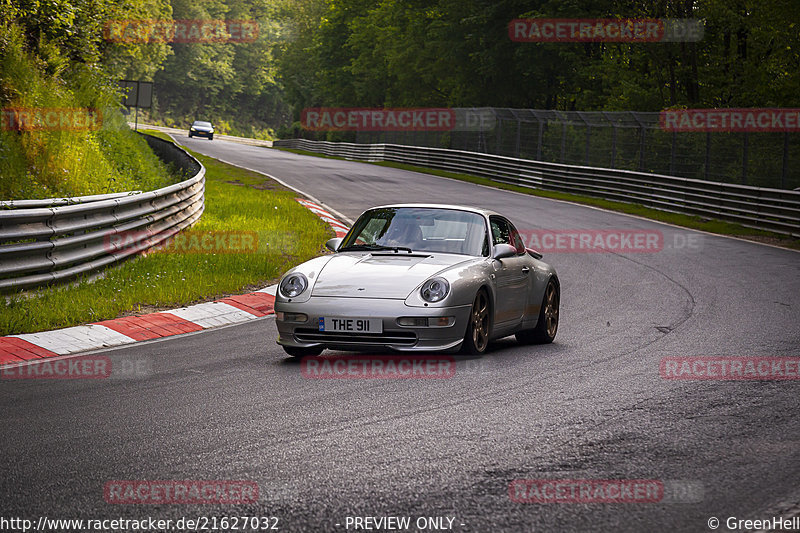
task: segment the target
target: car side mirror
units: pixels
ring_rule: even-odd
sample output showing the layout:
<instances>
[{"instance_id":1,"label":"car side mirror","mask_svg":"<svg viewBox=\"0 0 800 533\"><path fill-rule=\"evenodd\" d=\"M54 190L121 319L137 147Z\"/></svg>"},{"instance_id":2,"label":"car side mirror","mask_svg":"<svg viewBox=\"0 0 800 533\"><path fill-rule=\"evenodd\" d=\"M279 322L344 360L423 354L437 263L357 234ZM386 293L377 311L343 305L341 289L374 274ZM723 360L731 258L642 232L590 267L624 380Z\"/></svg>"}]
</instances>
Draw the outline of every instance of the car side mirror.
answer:
<instances>
[{"instance_id":1,"label":"car side mirror","mask_svg":"<svg viewBox=\"0 0 800 533\"><path fill-rule=\"evenodd\" d=\"M336 237L338 238L333 238L328 240L325 244L325 247L329 250L333 252L336 252L343 240L343 238L340 238Z\"/></svg>"},{"instance_id":2,"label":"car side mirror","mask_svg":"<svg viewBox=\"0 0 800 533\"><path fill-rule=\"evenodd\" d=\"M526 248L526 251L528 254L536 259L540 260L543 258L543 254L535 250L530 248Z\"/></svg>"},{"instance_id":3,"label":"car side mirror","mask_svg":"<svg viewBox=\"0 0 800 533\"><path fill-rule=\"evenodd\" d=\"M498 244L494 246L492 258L498 260L505 258L512 257L517 255L517 251L515 247L508 244Z\"/></svg>"}]
</instances>

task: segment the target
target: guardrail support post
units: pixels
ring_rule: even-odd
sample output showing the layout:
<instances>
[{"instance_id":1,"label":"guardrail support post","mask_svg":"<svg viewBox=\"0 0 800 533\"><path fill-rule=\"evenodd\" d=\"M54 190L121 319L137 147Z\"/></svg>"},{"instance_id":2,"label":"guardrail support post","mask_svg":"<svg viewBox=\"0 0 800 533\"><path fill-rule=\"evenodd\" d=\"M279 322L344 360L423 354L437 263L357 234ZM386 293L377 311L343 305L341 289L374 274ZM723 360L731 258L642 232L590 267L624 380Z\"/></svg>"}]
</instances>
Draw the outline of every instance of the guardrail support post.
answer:
<instances>
[{"instance_id":1,"label":"guardrail support post","mask_svg":"<svg viewBox=\"0 0 800 533\"><path fill-rule=\"evenodd\" d=\"M612 146L611 157L610 168L615 169L615 164L617 148L617 126L612 121Z\"/></svg>"},{"instance_id":2,"label":"guardrail support post","mask_svg":"<svg viewBox=\"0 0 800 533\"><path fill-rule=\"evenodd\" d=\"M742 165L742 183L746 185L747 183L748 160L749 158L749 137L748 132L744 132L743 144Z\"/></svg>"},{"instance_id":3,"label":"guardrail support post","mask_svg":"<svg viewBox=\"0 0 800 533\"><path fill-rule=\"evenodd\" d=\"M673 131L672 133L671 146L670 160L669 171L671 175L675 175L675 162L676 152L677 132Z\"/></svg>"},{"instance_id":4,"label":"guardrail support post","mask_svg":"<svg viewBox=\"0 0 800 533\"><path fill-rule=\"evenodd\" d=\"M538 125L537 153L537 160L542 161L543 144L544 122L537 117Z\"/></svg>"},{"instance_id":5,"label":"guardrail support post","mask_svg":"<svg viewBox=\"0 0 800 533\"><path fill-rule=\"evenodd\" d=\"M781 188L784 189L786 188L786 179L788 171L788 162L789 140L789 131L784 132L783 147L783 160L782 165L781 184Z\"/></svg>"},{"instance_id":6,"label":"guardrail support post","mask_svg":"<svg viewBox=\"0 0 800 533\"><path fill-rule=\"evenodd\" d=\"M502 138L501 137L502 127L503 121L498 121L499 123L496 129L496 141L494 152L496 154L502 154L501 147ZM491 151L487 147L487 153L491 153ZM480 128L482 132L484 128Z\"/></svg>"},{"instance_id":7,"label":"guardrail support post","mask_svg":"<svg viewBox=\"0 0 800 533\"><path fill-rule=\"evenodd\" d=\"M645 153L646 137L645 139L646 131L644 125L640 125L640 146L639 150L640 154L639 161L639 171L643 172L645 168Z\"/></svg>"}]
</instances>

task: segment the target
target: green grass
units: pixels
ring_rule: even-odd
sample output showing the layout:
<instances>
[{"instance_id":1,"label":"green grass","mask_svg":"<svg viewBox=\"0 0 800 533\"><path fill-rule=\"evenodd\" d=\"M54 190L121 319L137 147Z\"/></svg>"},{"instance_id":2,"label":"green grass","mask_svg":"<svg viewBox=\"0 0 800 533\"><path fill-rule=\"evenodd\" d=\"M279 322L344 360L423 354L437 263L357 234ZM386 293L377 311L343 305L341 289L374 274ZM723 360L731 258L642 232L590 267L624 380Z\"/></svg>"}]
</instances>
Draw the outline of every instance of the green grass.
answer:
<instances>
[{"instance_id":1,"label":"green grass","mask_svg":"<svg viewBox=\"0 0 800 533\"><path fill-rule=\"evenodd\" d=\"M17 294L0 301L0 335L48 330L114 318L124 315L186 305L260 288L274 281L287 269L320 253L324 242L333 235L332 230L316 216L295 201L297 195L262 175L241 169L198 154L194 154L206 167L205 213L188 233L201 236L207 232L235 232L256 237L257 249L247 253L153 253L135 258L107 271L102 279Z\"/></svg>"},{"instance_id":2,"label":"green grass","mask_svg":"<svg viewBox=\"0 0 800 533\"><path fill-rule=\"evenodd\" d=\"M483 177L393 162L369 162L375 165L429 174L534 196L572 202L642 217L666 223L707 232L744 238L794 249L800 249L800 239L794 239L781 234L746 227L739 224L696 216L674 213L650 208L637 204L617 202L589 196L527 188L498 182ZM346 160L340 157L323 155L315 152L279 147L273 148L303 155L341 160Z\"/></svg>"},{"instance_id":3,"label":"green grass","mask_svg":"<svg viewBox=\"0 0 800 533\"><path fill-rule=\"evenodd\" d=\"M94 67L68 61L53 47L45 60L26 51L21 28L0 20L0 107L4 112L4 121L15 115L4 110L50 110L55 117L70 116L70 111L90 109L96 110L96 128L68 129L57 123L53 128L19 130L3 126L0 130L0 199L6 200L74 196L135 190L151 190L165 186L175 181L164 164L155 156L142 139L128 128L120 111L120 96L115 86Z\"/></svg>"}]
</instances>

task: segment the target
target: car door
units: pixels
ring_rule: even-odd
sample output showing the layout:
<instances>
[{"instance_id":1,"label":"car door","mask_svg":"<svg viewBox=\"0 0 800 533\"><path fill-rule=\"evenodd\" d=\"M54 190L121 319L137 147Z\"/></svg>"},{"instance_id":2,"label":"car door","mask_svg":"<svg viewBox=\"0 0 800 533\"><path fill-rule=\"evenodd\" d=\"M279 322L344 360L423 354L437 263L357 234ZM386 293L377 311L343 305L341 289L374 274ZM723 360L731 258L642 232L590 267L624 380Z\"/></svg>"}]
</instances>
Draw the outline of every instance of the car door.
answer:
<instances>
[{"instance_id":1,"label":"car door","mask_svg":"<svg viewBox=\"0 0 800 533\"><path fill-rule=\"evenodd\" d=\"M527 254L517 231L511 222L500 216L491 216L490 221L493 245L502 244L508 244L514 246L517 250L517 255L494 261L495 287L496 291L495 312L495 326L501 328L519 323L523 316L527 302L531 270Z\"/></svg>"}]
</instances>

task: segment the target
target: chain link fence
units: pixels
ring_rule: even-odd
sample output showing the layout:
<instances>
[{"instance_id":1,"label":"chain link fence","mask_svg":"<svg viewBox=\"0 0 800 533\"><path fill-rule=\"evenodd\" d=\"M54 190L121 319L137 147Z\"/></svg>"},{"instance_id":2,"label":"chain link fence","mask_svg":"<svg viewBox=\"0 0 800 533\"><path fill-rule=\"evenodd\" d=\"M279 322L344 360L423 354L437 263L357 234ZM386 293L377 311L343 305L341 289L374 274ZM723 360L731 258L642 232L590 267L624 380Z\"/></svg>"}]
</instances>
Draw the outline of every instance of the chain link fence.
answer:
<instances>
[{"instance_id":1,"label":"chain link fence","mask_svg":"<svg viewBox=\"0 0 800 533\"><path fill-rule=\"evenodd\" d=\"M303 132L302 138L336 140L370 144L383 143L455 149L563 164L649 172L673 176L780 189L800 189L800 137L797 133L735 132L671 132L661 129L659 112L592 112L495 108L456 108L457 128L447 132L395 131L390 132L370 131L325 133Z\"/></svg>"}]
</instances>

